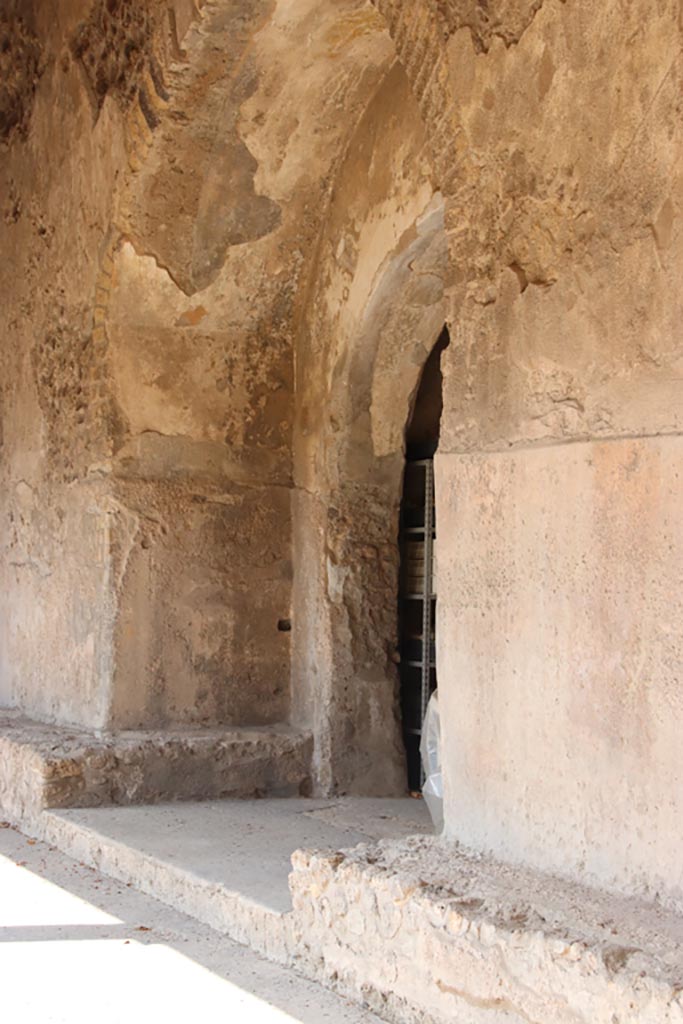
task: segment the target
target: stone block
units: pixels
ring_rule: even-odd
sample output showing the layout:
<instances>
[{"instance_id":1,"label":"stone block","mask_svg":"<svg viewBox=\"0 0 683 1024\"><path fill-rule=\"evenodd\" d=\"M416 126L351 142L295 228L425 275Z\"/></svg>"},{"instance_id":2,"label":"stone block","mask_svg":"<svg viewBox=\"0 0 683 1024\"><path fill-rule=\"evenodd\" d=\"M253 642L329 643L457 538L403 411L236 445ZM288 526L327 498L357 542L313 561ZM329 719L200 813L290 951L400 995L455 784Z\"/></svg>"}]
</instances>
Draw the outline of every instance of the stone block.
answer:
<instances>
[{"instance_id":1,"label":"stone block","mask_svg":"<svg viewBox=\"0 0 683 1024\"><path fill-rule=\"evenodd\" d=\"M9 712L0 716L0 807L13 818L28 821L45 808L78 807L240 797L297 795L308 779L312 742L309 736L285 726L123 732L98 735L83 730L40 724Z\"/></svg>"},{"instance_id":2,"label":"stone block","mask_svg":"<svg viewBox=\"0 0 683 1024\"><path fill-rule=\"evenodd\" d=\"M654 905L615 897L463 852L457 845L435 837L415 837L336 852L296 851L290 881L293 898L293 949L304 968L392 1021L471 1024L673 1024L683 1021L681 966L683 962L683 919Z\"/></svg>"}]
</instances>

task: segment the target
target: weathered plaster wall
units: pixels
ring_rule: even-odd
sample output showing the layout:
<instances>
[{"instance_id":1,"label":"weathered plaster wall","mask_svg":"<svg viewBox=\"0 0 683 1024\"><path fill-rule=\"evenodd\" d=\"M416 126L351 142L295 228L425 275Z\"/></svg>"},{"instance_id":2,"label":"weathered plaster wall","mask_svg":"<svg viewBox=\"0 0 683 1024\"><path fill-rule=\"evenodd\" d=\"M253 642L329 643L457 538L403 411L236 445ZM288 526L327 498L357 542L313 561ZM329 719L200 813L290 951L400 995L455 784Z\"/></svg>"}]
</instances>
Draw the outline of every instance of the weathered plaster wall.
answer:
<instances>
[{"instance_id":1,"label":"weathered plaster wall","mask_svg":"<svg viewBox=\"0 0 683 1024\"><path fill-rule=\"evenodd\" d=\"M185 41L191 61L173 64L166 78L169 98L156 112L142 165L127 181L116 216L113 278L105 319L114 390L124 426L113 465L117 496L130 523L119 565L121 614L117 622L113 723L130 726L178 721L271 722L288 718L290 699L290 633L284 628L292 615L291 513L293 393L293 328L297 298L308 271L307 258L319 230L330 179L349 132L387 68L392 47L377 13L354 0L341 4L209 4Z\"/></svg>"},{"instance_id":2,"label":"weathered plaster wall","mask_svg":"<svg viewBox=\"0 0 683 1024\"><path fill-rule=\"evenodd\" d=\"M380 15L358 0L324 4L250 3L98 3L51 12L14 5L5 20L13 57L0 94L9 260L3 268L9 321L3 339L5 517L0 698L33 714L86 725L159 726L174 722L272 722L288 717L290 636L277 625L291 618L291 456L294 304L344 142L391 62L392 47Z\"/></svg>"},{"instance_id":3,"label":"weathered plaster wall","mask_svg":"<svg viewBox=\"0 0 683 1024\"><path fill-rule=\"evenodd\" d=\"M291 393L289 352L276 319L263 323L246 317L247 304L224 285L188 298L151 257L138 257L130 243L124 243L116 258L116 282L107 311L113 387L127 429L114 461L117 499L125 511L127 529L119 562L121 610L117 625L112 721L125 727L168 721L272 722L286 719L289 700L289 636L277 630L278 620L289 617L291 569L287 408Z\"/></svg>"},{"instance_id":4,"label":"weathered plaster wall","mask_svg":"<svg viewBox=\"0 0 683 1024\"><path fill-rule=\"evenodd\" d=\"M163 69L179 50L179 41L198 10L192 0L158 3L36 3L5 3L0 19L2 42L2 85L0 89L0 193L2 200L0 290L3 318L0 346L0 519L0 704L21 706L30 715L98 728L110 723L118 595L116 588L119 553L129 525L111 488L110 460L121 435L122 423L107 359L107 339L102 327L105 297L111 284L110 226L116 210L119 185L132 164L151 101L163 92Z\"/></svg>"},{"instance_id":5,"label":"weathered plaster wall","mask_svg":"<svg viewBox=\"0 0 683 1024\"><path fill-rule=\"evenodd\" d=\"M682 880L676 852L682 779L674 738L683 726L680 680L681 611L678 599L683 566L680 538L682 299L680 86L682 75L680 5L666 2L649 7L550 2L541 5L499 5L487 30L474 28L462 4L442 5L448 22L449 100L457 109L461 141L467 151L446 208L453 273L451 296L452 344L445 356L446 396L437 479L439 538L439 677L443 698L447 833L468 845L620 889L635 889L680 905Z\"/></svg>"},{"instance_id":6,"label":"weathered plaster wall","mask_svg":"<svg viewBox=\"0 0 683 1024\"><path fill-rule=\"evenodd\" d=\"M0 27L3 39L0 97L0 251L0 289L3 323L0 349L0 704L19 704L36 715L98 725L106 718L105 682L111 667L111 601L107 488L100 475L112 414L105 369L90 336L90 301L94 291L100 241L110 215L113 183L124 158L122 116L114 103L106 99L96 125L82 75L68 44L88 5L63 2L52 6L30 3L3 5Z\"/></svg>"}]
</instances>

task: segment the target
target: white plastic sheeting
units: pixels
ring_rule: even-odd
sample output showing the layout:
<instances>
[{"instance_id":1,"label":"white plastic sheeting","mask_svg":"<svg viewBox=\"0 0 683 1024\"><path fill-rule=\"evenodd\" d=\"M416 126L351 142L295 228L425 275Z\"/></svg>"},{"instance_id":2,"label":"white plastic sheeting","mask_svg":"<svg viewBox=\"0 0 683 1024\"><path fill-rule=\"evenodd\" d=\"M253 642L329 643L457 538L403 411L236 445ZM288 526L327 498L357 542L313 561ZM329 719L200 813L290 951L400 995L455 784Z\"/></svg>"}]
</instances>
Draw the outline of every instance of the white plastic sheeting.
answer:
<instances>
[{"instance_id":1,"label":"white plastic sheeting","mask_svg":"<svg viewBox=\"0 0 683 1024\"><path fill-rule=\"evenodd\" d=\"M420 750L425 778L422 792L437 833L441 833L444 824L443 813L443 787L441 763L441 742L440 719L438 700L438 694L436 690L430 698L422 728Z\"/></svg>"}]
</instances>

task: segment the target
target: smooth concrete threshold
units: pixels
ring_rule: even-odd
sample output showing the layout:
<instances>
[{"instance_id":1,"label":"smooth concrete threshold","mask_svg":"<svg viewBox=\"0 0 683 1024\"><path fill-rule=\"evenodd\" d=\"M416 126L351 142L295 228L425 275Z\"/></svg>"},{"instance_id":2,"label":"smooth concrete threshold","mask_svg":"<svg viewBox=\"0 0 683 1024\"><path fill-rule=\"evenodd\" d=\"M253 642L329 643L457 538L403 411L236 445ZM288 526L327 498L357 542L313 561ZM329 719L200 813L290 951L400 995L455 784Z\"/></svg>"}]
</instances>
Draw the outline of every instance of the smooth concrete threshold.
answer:
<instances>
[{"instance_id":1,"label":"smooth concrete threshold","mask_svg":"<svg viewBox=\"0 0 683 1024\"><path fill-rule=\"evenodd\" d=\"M426 807L421 800L356 798L336 800L299 799L212 801L141 806L45 811L40 817L40 835L69 855L145 892L279 961L291 956L291 897L288 883L292 855L296 849L345 849L363 842L398 838L432 831Z\"/></svg>"}]
</instances>

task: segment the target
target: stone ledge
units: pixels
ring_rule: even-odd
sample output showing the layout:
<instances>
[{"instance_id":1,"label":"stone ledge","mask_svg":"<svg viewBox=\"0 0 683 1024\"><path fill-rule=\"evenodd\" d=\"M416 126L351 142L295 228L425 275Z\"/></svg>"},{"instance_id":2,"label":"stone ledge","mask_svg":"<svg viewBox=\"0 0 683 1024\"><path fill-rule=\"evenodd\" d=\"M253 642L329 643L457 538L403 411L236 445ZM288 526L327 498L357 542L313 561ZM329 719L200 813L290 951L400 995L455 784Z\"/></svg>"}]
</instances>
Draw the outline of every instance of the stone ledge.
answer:
<instances>
[{"instance_id":1,"label":"stone ledge","mask_svg":"<svg viewBox=\"0 0 683 1024\"><path fill-rule=\"evenodd\" d=\"M285 726L127 732L98 736L86 731L37 723L10 712L0 715L0 807L17 821L31 818L46 808L77 807L239 797L298 795L308 779L312 745L311 737Z\"/></svg>"},{"instance_id":2,"label":"stone ledge","mask_svg":"<svg viewBox=\"0 0 683 1024\"><path fill-rule=\"evenodd\" d=\"M415 837L405 841L363 845L341 853L298 851L293 858L294 949L302 967L392 1020L468 1024L679 1024L683 1021L683 918L657 907L596 892L532 872L469 856L439 839Z\"/></svg>"}]
</instances>

